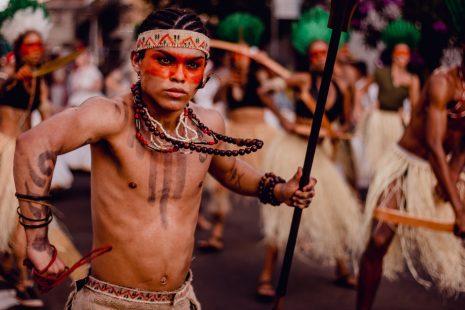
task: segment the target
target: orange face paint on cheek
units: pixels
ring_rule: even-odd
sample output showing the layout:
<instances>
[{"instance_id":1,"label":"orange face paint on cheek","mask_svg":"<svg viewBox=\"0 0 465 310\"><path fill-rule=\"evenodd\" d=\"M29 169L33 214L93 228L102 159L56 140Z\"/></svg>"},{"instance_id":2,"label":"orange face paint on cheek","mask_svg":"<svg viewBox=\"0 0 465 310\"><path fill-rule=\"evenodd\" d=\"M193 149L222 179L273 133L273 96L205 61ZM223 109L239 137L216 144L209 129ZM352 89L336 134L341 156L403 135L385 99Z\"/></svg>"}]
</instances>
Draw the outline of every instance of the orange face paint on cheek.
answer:
<instances>
[{"instance_id":1,"label":"orange face paint on cheek","mask_svg":"<svg viewBox=\"0 0 465 310\"><path fill-rule=\"evenodd\" d=\"M171 75L171 66L164 66L160 64L155 60L149 60L147 65L146 72L150 75L158 77L164 79L169 79Z\"/></svg>"},{"instance_id":2,"label":"orange face paint on cheek","mask_svg":"<svg viewBox=\"0 0 465 310\"><path fill-rule=\"evenodd\" d=\"M30 44L24 43L26 44L22 44L20 48L20 55L23 56L27 56L36 53L42 53L44 50L42 43L28 43Z\"/></svg>"},{"instance_id":3,"label":"orange face paint on cheek","mask_svg":"<svg viewBox=\"0 0 465 310\"><path fill-rule=\"evenodd\" d=\"M146 61L145 71L150 75L165 79L181 79L188 83L199 85L202 82L205 65L204 61L202 59L197 63L199 68L192 67L192 58L174 55L167 59L165 54L154 52ZM165 64L160 62L160 57L162 62L168 62Z\"/></svg>"},{"instance_id":4,"label":"orange face paint on cheek","mask_svg":"<svg viewBox=\"0 0 465 310\"><path fill-rule=\"evenodd\" d=\"M203 74L204 70L202 69L198 69L196 70L185 70L186 81L189 83L198 85L199 84L202 82L203 78Z\"/></svg>"}]
</instances>

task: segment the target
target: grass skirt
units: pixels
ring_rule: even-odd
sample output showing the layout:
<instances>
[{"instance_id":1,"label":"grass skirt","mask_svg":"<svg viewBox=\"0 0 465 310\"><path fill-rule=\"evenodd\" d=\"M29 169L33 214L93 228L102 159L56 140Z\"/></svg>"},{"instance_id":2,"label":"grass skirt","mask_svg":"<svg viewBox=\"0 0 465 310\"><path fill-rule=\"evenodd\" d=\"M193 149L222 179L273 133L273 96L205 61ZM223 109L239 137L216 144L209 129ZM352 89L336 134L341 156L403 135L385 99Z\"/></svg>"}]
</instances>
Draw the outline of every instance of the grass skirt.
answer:
<instances>
[{"instance_id":1,"label":"grass skirt","mask_svg":"<svg viewBox=\"0 0 465 310\"><path fill-rule=\"evenodd\" d=\"M393 145L399 141L404 131L404 128L401 116L399 112L383 111L375 108L368 116L366 120L364 136L365 152L368 168L370 172L370 176L374 175L377 166L380 160L383 156L390 148Z\"/></svg>"},{"instance_id":2,"label":"grass skirt","mask_svg":"<svg viewBox=\"0 0 465 310\"><path fill-rule=\"evenodd\" d=\"M332 162L321 148L317 146L312 171L312 176L317 178L316 195L310 207L303 211L297 243L296 251L301 257L311 259L327 265L334 265L335 259L345 257L357 243L361 220L360 205L351 190ZM271 171L284 178L288 179L294 175L298 166L303 166L307 144L306 140L294 135L283 133L275 139L266 155L264 164L266 171ZM277 208L269 205L264 205L261 210L263 229L265 241L276 244L282 250L286 245L294 209L283 204Z\"/></svg>"},{"instance_id":3,"label":"grass skirt","mask_svg":"<svg viewBox=\"0 0 465 310\"><path fill-rule=\"evenodd\" d=\"M465 292L465 249L460 240L450 233L434 231L422 228L411 228L400 225L396 228L396 235L384 259L383 268L383 275L389 279L394 279L407 267L415 279L421 284L427 287L431 286L431 280L442 291L449 293ZM428 162L406 151L395 144L382 160L370 187L367 199L364 218L364 242L360 248L364 248L372 230L372 216L374 209L378 206L383 206L383 202L387 202L390 197L395 197L400 210L414 216L453 222L455 216L451 205L435 199L434 190L437 180Z\"/></svg>"},{"instance_id":4,"label":"grass skirt","mask_svg":"<svg viewBox=\"0 0 465 310\"><path fill-rule=\"evenodd\" d=\"M15 194L15 187L13 175L13 164L15 148L15 139L0 133L0 252L11 252L9 243L13 233L15 231L18 220L16 210L18 203Z\"/></svg>"}]
</instances>

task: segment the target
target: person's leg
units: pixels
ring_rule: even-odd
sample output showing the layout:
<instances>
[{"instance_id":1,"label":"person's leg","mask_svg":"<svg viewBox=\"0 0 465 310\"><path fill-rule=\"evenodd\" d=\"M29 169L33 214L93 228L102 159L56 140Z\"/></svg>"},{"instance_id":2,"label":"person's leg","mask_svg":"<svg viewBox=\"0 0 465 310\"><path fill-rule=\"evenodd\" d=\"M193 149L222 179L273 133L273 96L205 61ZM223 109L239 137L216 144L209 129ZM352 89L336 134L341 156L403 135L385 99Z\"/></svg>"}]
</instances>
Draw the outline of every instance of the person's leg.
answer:
<instances>
[{"instance_id":1,"label":"person's leg","mask_svg":"<svg viewBox=\"0 0 465 310\"><path fill-rule=\"evenodd\" d=\"M275 291L272 284L273 272L275 268L276 263L278 254L278 249L276 245L271 242L267 242L266 248L264 262L262 270L260 274L256 293L258 298L265 301L272 301L275 296Z\"/></svg>"},{"instance_id":2,"label":"person's leg","mask_svg":"<svg viewBox=\"0 0 465 310\"><path fill-rule=\"evenodd\" d=\"M335 280L336 285L347 288L355 288L357 285L357 280L355 276L353 275L349 269L347 262L347 258L345 257L337 257L336 260L335 272L336 276L336 282Z\"/></svg>"},{"instance_id":3,"label":"person's leg","mask_svg":"<svg viewBox=\"0 0 465 310\"><path fill-rule=\"evenodd\" d=\"M197 222L197 227L202 230L207 231L211 230L212 229L212 225L202 213L200 211Z\"/></svg>"},{"instance_id":4,"label":"person's leg","mask_svg":"<svg viewBox=\"0 0 465 310\"><path fill-rule=\"evenodd\" d=\"M395 235L395 228L393 225L373 220L373 231L364 253L361 259L358 284L357 299L357 304L356 306L358 310L367 310L372 308L382 275L383 260ZM383 204L383 207L398 209L395 194L386 204Z\"/></svg>"},{"instance_id":5,"label":"person's leg","mask_svg":"<svg viewBox=\"0 0 465 310\"><path fill-rule=\"evenodd\" d=\"M212 222L211 234L209 238L205 240L199 240L198 245L199 250L208 251L219 251L223 250L224 246L223 240L225 220L227 215L231 208L231 204L230 200L229 193L225 188L218 184L217 184L211 198L210 202L211 206Z\"/></svg>"},{"instance_id":6,"label":"person's leg","mask_svg":"<svg viewBox=\"0 0 465 310\"><path fill-rule=\"evenodd\" d=\"M223 240L224 230L224 226L225 218L226 214L220 211L213 214L212 215L211 233L210 237L206 240L199 240L198 245L198 249L205 251L219 251L223 250L224 246Z\"/></svg>"}]
</instances>

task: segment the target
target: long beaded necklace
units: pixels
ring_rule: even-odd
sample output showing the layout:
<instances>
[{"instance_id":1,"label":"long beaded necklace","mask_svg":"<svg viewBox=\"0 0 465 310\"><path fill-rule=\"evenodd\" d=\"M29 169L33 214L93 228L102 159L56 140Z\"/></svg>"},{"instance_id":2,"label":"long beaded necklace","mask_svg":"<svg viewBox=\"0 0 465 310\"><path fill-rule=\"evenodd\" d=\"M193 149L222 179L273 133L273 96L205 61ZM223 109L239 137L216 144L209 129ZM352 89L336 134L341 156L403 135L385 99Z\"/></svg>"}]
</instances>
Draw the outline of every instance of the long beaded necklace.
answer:
<instances>
[{"instance_id":1,"label":"long beaded necklace","mask_svg":"<svg viewBox=\"0 0 465 310\"><path fill-rule=\"evenodd\" d=\"M181 114L175 131L176 135L171 135L168 131L163 128L162 124L150 115L146 105L142 102L140 80L131 87L133 96L135 112L134 115L136 130L136 137L143 146L153 151L168 153L180 151L184 153L190 153L194 152L223 156L237 156L249 154L257 151L263 147L263 141L256 139L244 139L231 137L214 132L202 123L193 112L193 110L187 105ZM205 146L208 145L215 145L221 141L241 147L246 146L237 150L222 150ZM145 139L141 131L143 123L150 134L149 140ZM189 119L202 134L188 125ZM201 140L204 135L211 137L210 141ZM183 127L184 133L180 132Z\"/></svg>"},{"instance_id":2,"label":"long beaded necklace","mask_svg":"<svg viewBox=\"0 0 465 310\"><path fill-rule=\"evenodd\" d=\"M462 107L463 108L465 100L465 87L464 85L465 83L463 75L462 68L458 66L458 74L460 81L460 82L462 89L462 93L456 104L452 109L451 111L448 111L448 116L452 119L457 119L464 118L465 116L465 110L460 111Z\"/></svg>"}]
</instances>

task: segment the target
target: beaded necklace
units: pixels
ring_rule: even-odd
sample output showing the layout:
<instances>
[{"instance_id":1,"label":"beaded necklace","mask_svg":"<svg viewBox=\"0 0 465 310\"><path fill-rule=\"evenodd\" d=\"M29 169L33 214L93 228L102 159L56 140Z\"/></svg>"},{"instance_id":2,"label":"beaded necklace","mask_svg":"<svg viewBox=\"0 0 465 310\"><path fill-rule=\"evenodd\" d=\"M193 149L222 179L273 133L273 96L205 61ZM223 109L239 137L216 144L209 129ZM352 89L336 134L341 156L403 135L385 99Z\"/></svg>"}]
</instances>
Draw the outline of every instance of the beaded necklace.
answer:
<instances>
[{"instance_id":1,"label":"beaded necklace","mask_svg":"<svg viewBox=\"0 0 465 310\"><path fill-rule=\"evenodd\" d=\"M458 74L460 81L460 82L462 89L462 94L460 98L458 100L455 106L449 111L448 112L448 116L452 119L457 119L464 118L465 116L465 110L460 111L462 107L463 108L465 100L465 85L464 87L465 82L463 76L462 68L458 66Z\"/></svg>"},{"instance_id":2,"label":"beaded necklace","mask_svg":"<svg viewBox=\"0 0 465 310\"><path fill-rule=\"evenodd\" d=\"M136 137L143 146L153 151L167 153L171 153L179 151L186 154L194 152L223 156L237 156L249 154L257 151L263 147L263 141L256 139L244 139L231 137L214 132L202 123L187 104L180 116L174 135L169 134L169 132L163 128L162 124L150 115L148 110L141 97L141 89L140 80L131 87L133 96L135 112L134 115L136 130ZM222 150L205 146L208 145L216 145L221 141L241 147L246 146L237 150ZM141 132L142 123L149 132L150 136L148 141ZM189 126L188 121L189 119L202 134ZM204 135L211 137L210 141L201 140ZM184 133L181 133L181 128L184 128Z\"/></svg>"}]
</instances>

